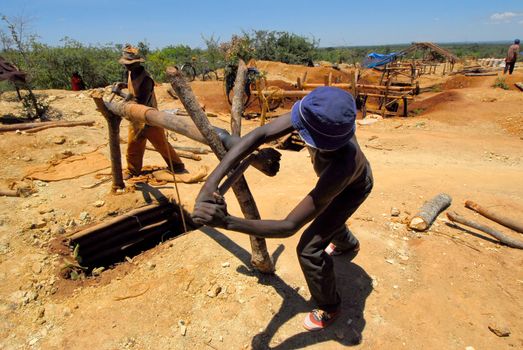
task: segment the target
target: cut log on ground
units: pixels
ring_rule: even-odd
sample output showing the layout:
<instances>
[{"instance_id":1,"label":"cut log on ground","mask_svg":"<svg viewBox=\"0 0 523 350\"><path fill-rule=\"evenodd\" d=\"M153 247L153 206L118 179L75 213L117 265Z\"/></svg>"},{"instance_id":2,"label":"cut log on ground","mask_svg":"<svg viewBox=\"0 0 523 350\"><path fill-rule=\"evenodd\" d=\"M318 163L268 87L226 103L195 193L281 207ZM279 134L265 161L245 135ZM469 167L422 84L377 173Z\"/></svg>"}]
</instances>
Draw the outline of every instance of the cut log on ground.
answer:
<instances>
[{"instance_id":1,"label":"cut log on ground","mask_svg":"<svg viewBox=\"0 0 523 350\"><path fill-rule=\"evenodd\" d=\"M507 236L505 234L487 226L485 226L476 222L465 218L457 213L453 212L448 212L447 215L448 219L454 222L462 224L471 227L488 234L498 240L502 243L510 247L514 248L523 249L523 241L520 241Z\"/></svg>"},{"instance_id":2,"label":"cut log on ground","mask_svg":"<svg viewBox=\"0 0 523 350\"><path fill-rule=\"evenodd\" d=\"M27 130L28 133L35 132L43 130L50 128L63 127L86 126L90 126L94 125L95 121L90 120L88 121L59 121L43 122L25 123L21 123L6 125L0 125L0 132L6 132L19 130L22 131Z\"/></svg>"},{"instance_id":3,"label":"cut log on ground","mask_svg":"<svg viewBox=\"0 0 523 350\"><path fill-rule=\"evenodd\" d=\"M52 128L65 127L87 126L92 126L96 122L92 121L73 121L69 122L61 122L54 124L50 125L46 125L29 129L24 132L28 133L35 133L44 130Z\"/></svg>"},{"instance_id":4,"label":"cut log on ground","mask_svg":"<svg viewBox=\"0 0 523 350\"><path fill-rule=\"evenodd\" d=\"M523 233L523 222L519 222L515 219L506 217L487 208L483 207L476 203L468 199L465 203L465 207L470 209L495 222L504 226L520 233Z\"/></svg>"},{"instance_id":5,"label":"cut log on ground","mask_svg":"<svg viewBox=\"0 0 523 350\"><path fill-rule=\"evenodd\" d=\"M15 197L21 197L20 193L18 191L14 190L0 190L0 196Z\"/></svg>"},{"instance_id":6,"label":"cut log on ground","mask_svg":"<svg viewBox=\"0 0 523 350\"><path fill-rule=\"evenodd\" d=\"M185 80L180 72L175 67L171 67L166 70L172 86L180 100L198 128L217 157L221 160L226 153L226 149L220 140L214 129L209 122L205 113L200 106L192 90ZM260 215L253 197L245 179L242 175L232 187L243 214L247 219L260 220ZM250 236L252 253L251 262L258 270L264 273L274 273L274 265L268 253L265 239Z\"/></svg>"},{"instance_id":7,"label":"cut log on ground","mask_svg":"<svg viewBox=\"0 0 523 350\"><path fill-rule=\"evenodd\" d=\"M441 193L436 196L430 200L424 203L419 212L414 215L409 224L410 228L417 231L424 231L428 229L434 221L439 214L444 210L449 207L453 199L448 195L444 193Z\"/></svg>"}]
</instances>

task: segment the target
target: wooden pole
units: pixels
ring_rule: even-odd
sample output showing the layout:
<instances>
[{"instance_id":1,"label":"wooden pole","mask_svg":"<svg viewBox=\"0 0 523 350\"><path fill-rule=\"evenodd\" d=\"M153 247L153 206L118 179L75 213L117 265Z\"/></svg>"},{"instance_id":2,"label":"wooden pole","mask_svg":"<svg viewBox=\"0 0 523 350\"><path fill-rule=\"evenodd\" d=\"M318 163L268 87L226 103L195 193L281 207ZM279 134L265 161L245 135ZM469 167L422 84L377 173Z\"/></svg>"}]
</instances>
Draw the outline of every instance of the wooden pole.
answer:
<instances>
[{"instance_id":1,"label":"wooden pole","mask_svg":"<svg viewBox=\"0 0 523 350\"><path fill-rule=\"evenodd\" d=\"M111 161L112 185L112 191L115 192L120 189L125 189L125 184L123 179L121 159L120 140L119 131L120 133L120 125L122 118L110 112L106 107L102 98L103 96L103 90L94 90L91 95L98 109L102 114L106 120L108 125L109 143Z\"/></svg>"},{"instance_id":2,"label":"wooden pole","mask_svg":"<svg viewBox=\"0 0 523 350\"><path fill-rule=\"evenodd\" d=\"M465 203L465 207L470 209L495 222L520 233L523 233L523 223L519 222L515 219L506 217L487 208L485 208L474 202L468 199Z\"/></svg>"},{"instance_id":3,"label":"wooden pole","mask_svg":"<svg viewBox=\"0 0 523 350\"><path fill-rule=\"evenodd\" d=\"M155 108L149 107L131 102L103 102L110 112L131 121L138 121L143 122L149 125L158 126L176 132L200 143L207 144L207 141L189 116L181 116L159 111ZM263 148L258 154L257 158L251 165L268 176L275 176L279 169L279 162L281 155L279 152L271 148ZM240 140L238 137L234 138L224 130L220 129L220 137L227 150Z\"/></svg>"},{"instance_id":4,"label":"wooden pole","mask_svg":"<svg viewBox=\"0 0 523 350\"><path fill-rule=\"evenodd\" d=\"M168 67L167 74L171 82L171 85L187 111L217 157L221 160L226 155L226 150L213 128L209 122L205 113L196 99L192 90L176 67ZM243 214L247 219L256 220L260 220L260 215L245 178L242 175L232 186L233 191L238 201ZM250 236L252 252L251 263L260 271L264 273L274 273L274 266L268 253L265 239Z\"/></svg>"},{"instance_id":5,"label":"wooden pole","mask_svg":"<svg viewBox=\"0 0 523 350\"><path fill-rule=\"evenodd\" d=\"M448 212L447 216L449 220L474 228L488 234L493 237L497 239L502 243L510 247L514 248L523 249L523 242L509 237L502 233L496 230L473 221L465 218L455 212Z\"/></svg>"},{"instance_id":6,"label":"wooden pole","mask_svg":"<svg viewBox=\"0 0 523 350\"><path fill-rule=\"evenodd\" d=\"M247 69L244 61L240 59L239 62L235 81L233 90L234 96L232 101L231 114L231 133L236 136L241 137L241 121L244 109L245 84L247 76Z\"/></svg>"},{"instance_id":7,"label":"wooden pole","mask_svg":"<svg viewBox=\"0 0 523 350\"><path fill-rule=\"evenodd\" d=\"M0 125L0 132L4 132L20 130L20 131L27 130L33 130L38 129L43 130L45 126L45 128L59 127L78 126L82 125L89 126L93 125L96 122L92 120L90 121L63 121L43 122L21 123L12 124L8 125Z\"/></svg>"}]
</instances>

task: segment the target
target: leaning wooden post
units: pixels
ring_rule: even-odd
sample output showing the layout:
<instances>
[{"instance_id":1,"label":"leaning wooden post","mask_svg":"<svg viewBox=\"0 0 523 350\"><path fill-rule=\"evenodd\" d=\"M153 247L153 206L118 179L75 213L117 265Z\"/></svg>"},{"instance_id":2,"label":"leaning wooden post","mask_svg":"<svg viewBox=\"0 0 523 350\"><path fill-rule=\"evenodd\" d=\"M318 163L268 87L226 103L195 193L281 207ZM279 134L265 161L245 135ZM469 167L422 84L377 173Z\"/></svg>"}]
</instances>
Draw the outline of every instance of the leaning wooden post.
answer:
<instances>
[{"instance_id":1,"label":"leaning wooden post","mask_svg":"<svg viewBox=\"0 0 523 350\"><path fill-rule=\"evenodd\" d=\"M243 60L240 59L239 61L233 92L234 94L232 102L231 113L231 134L240 137L241 135L241 120L244 109L244 104L243 102L245 94L245 86L247 70L246 66Z\"/></svg>"},{"instance_id":2,"label":"leaning wooden post","mask_svg":"<svg viewBox=\"0 0 523 350\"><path fill-rule=\"evenodd\" d=\"M119 132L120 130L120 125L122 118L110 112L106 107L103 100L103 90L94 90L91 95L97 107L98 111L100 111L106 120L108 125L109 143L111 162L111 168L113 184L112 185L112 191L116 193L116 190L125 188L125 184L123 180L121 159L120 140Z\"/></svg>"},{"instance_id":3,"label":"leaning wooden post","mask_svg":"<svg viewBox=\"0 0 523 350\"><path fill-rule=\"evenodd\" d=\"M208 120L206 115L197 101L194 93L181 74L175 67L169 67L167 71L171 84L177 95L203 136L206 138L208 144L220 161L226 155L226 150L212 126ZM260 217L257 207L244 176L241 176L232 186L233 191L238 201L243 214L247 219L258 220ZM263 273L274 273L274 266L268 253L265 239L250 236L252 252L251 262L253 266Z\"/></svg>"}]
</instances>

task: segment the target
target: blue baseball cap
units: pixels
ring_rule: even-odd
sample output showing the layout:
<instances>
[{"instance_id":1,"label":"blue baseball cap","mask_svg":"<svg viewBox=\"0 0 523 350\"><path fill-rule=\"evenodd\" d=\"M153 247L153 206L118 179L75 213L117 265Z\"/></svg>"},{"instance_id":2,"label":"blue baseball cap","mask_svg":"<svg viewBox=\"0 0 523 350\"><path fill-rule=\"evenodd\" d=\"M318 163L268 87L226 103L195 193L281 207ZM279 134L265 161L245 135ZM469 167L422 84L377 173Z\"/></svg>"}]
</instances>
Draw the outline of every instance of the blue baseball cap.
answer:
<instances>
[{"instance_id":1,"label":"blue baseball cap","mask_svg":"<svg viewBox=\"0 0 523 350\"><path fill-rule=\"evenodd\" d=\"M291 121L294 128L299 134L303 141L308 145L315 148L328 151L337 149L347 144L355 133L356 105L353 96L349 93L341 89L333 87L318 87L302 99L294 104L291 111Z\"/></svg>"}]
</instances>

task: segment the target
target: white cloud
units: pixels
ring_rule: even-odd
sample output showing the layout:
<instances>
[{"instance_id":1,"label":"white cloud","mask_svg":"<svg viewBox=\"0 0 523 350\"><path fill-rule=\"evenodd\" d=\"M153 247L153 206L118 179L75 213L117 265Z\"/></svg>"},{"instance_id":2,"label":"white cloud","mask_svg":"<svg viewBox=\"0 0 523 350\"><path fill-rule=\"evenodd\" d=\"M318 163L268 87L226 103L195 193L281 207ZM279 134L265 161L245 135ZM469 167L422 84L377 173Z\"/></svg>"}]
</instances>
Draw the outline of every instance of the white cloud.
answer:
<instances>
[{"instance_id":1,"label":"white cloud","mask_svg":"<svg viewBox=\"0 0 523 350\"><path fill-rule=\"evenodd\" d=\"M499 22L509 22L514 18L523 16L523 14L522 13L508 12L502 12L498 13L495 13L490 16L490 18L492 21Z\"/></svg>"}]
</instances>

